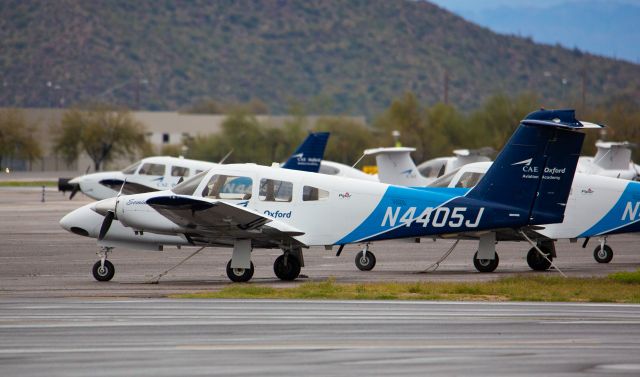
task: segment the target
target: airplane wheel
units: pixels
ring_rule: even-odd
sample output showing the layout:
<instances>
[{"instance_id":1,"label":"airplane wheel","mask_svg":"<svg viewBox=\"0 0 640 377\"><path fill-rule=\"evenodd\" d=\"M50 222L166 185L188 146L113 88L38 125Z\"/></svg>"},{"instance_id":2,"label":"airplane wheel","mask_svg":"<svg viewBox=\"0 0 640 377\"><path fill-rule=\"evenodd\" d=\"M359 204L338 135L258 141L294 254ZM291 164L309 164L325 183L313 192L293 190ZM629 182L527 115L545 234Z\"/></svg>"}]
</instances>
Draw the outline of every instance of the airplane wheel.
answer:
<instances>
[{"instance_id":1,"label":"airplane wheel","mask_svg":"<svg viewBox=\"0 0 640 377\"><path fill-rule=\"evenodd\" d=\"M274 272L277 277L282 280L289 281L295 280L299 276L301 269L300 263L296 257L288 255L285 266L285 256L284 254L275 259L274 266Z\"/></svg>"},{"instance_id":2,"label":"airplane wheel","mask_svg":"<svg viewBox=\"0 0 640 377\"><path fill-rule=\"evenodd\" d=\"M543 253L547 256L548 260L542 257L539 252L535 248L531 248L528 252L527 257L527 262L529 266L532 270L539 271L544 271L548 270L551 266L551 262L553 258L550 252L544 248L540 248Z\"/></svg>"},{"instance_id":3,"label":"airplane wheel","mask_svg":"<svg viewBox=\"0 0 640 377\"><path fill-rule=\"evenodd\" d=\"M599 244L594 250L594 259L599 263L608 263L612 260L613 256L613 252L611 248L607 245L604 245L604 248L601 248Z\"/></svg>"},{"instance_id":4,"label":"airplane wheel","mask_svg":"<svg viewBox=\"0 0 640 377\"><path fill-rule=\"evenodd\" d=\"M93 265L92 271L94 278L98 281L110 281L113 277L115 273L115 269L113 264L110 261L106 260L104 261L104 265L102 268L100 260Z\"/></svg>"},{"instance_id":5,"label":"airplane wheel","mask_svg":"<svg viewBox=\"0 0 640 377\"><path fill-rule=\"evenodd\" d=\"M495 259L491 260L492 259L478 259L478 254L476 251L473 258L473 262L476 269L480 272L493 272L498 267L499 263L499 257L497 253L495 253Z\"/></svg>"},{"instance_id":6,"label":"airplane wheel","mask_svg":"<svg viewBox=\"0 0 640 377\"><path fill-rule=\"evenodd\" d=\"M254 273L254 266L252 262L250 262L250 268L231 268L231 261L230 259L226 267L227 275L230 280L234 282L248 282L252 277Z\"/></svg>"},{"instance_id":7,"label":"airplane wheel","mask_svg":"<svg viewBox=\"0 0 640 377\"><path fill-rule=\"evenodd\" d=\"M368 251L366 252L361 252L357 253L355 259L355 263L358 269L362 271L370 271L375 267L376 263L376 259L374 254Z\"/></svg>"}]
</instances>

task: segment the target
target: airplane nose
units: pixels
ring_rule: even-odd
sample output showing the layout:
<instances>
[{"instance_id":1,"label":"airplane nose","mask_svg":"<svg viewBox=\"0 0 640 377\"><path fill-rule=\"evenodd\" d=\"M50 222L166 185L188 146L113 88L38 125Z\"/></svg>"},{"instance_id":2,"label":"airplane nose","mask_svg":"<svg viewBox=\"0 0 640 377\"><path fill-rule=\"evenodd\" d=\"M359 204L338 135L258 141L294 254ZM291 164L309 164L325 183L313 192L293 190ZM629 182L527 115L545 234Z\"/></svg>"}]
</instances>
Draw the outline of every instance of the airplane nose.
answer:
<instances>
[{"instance_id":1,"label":"airplane nose","mask_svg":"<svg viewBox=\"0 0 640 377\"><path fill-rule=\"evenodd\" d=\"M89 222L86 215L88 209L84 207L81 207L69 213L62 218L59 222L60 226L64 229L72 233L87 237L91 236L90 235L90 220ZM89 213L93 213L90 210Z\"/></svg>"},{"instance_id":2,"label":"airplane nose","mask_svg":"<svg viewBox=\"0 0 640 377\"><path fill-rule=\"evenodd\" d=\"M117 197L111 197L113 198L108 198L95 203L92 208L94 211L103 216L106 216L108 212L113 212L115 213L117 201Z\"/></svg>"}]
</instances>

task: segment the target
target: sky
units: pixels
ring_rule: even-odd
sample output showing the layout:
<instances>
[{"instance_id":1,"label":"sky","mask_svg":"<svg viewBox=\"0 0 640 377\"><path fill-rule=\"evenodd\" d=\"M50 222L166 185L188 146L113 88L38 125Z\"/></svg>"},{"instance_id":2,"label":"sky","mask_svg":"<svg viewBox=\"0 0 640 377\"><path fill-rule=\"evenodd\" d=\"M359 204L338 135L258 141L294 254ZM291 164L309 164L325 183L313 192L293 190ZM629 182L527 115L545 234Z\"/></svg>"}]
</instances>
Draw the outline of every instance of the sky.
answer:
<instances>
[{"instance_id":1,"label":"sky","mask_svg":"<svg viewBox=\"0 0 640 377\"><path fill-rule=\"evenodd\" d=\"M528 37L539 43L554 44L558 43L568 48L574 48L600 55L621 59L640 64L640 0L469 0L428 0L459 15L466 19L497 32Z\"/></svg>"}]
</instances>

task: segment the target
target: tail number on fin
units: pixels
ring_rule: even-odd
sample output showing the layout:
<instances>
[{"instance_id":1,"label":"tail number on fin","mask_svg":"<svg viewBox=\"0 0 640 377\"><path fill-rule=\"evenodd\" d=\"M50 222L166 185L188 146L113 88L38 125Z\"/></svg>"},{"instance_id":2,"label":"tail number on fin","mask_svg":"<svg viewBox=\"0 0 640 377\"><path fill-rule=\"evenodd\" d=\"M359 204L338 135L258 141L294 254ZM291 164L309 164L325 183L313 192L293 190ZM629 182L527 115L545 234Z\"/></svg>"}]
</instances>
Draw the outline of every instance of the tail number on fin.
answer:
<instances>
[{"instance_id":1,"label":"tail number on fin","mask_svg":"<svg viewBox=\"0 0 640 377\"><path fill-rule=\"evenodd\" d=\"M400 215L403 209L402 207L387 207L385 214L382 220L381 227L394 227L397 225L411 226L414 222L420 224L424 227L431 226L437 228L445 227L458 228L463 226L469 228L474 228L478 226L484 211L484 207L481 207L473 220L466 218L467 207L456 207L452 208L444 207L439 207L435 208L429 207L426 208L416 217L417 207L409 207Z\"/></svg>"}]
</instances>

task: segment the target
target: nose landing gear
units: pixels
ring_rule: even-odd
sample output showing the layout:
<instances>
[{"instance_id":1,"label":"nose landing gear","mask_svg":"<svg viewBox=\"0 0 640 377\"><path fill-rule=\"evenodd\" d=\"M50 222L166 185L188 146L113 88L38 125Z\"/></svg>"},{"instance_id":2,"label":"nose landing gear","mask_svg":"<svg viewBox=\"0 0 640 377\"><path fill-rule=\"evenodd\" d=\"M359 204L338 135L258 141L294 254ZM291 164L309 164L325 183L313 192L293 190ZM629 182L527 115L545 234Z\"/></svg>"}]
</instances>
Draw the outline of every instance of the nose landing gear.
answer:
<instances>
[{"instance_id":1,"label":"nose landing gear","mask_svg":"<svg viewBox=\"0 0 640 377\"><path fill-rule=\"evenodd\" d=\"M114 265L106 259L109 253L114 247L101 247L97 253L100 258L93 266L92 271L94 278L98 281L104 282L109 281L114 277L115 271Z\"/></svg>"}]
</instances>

